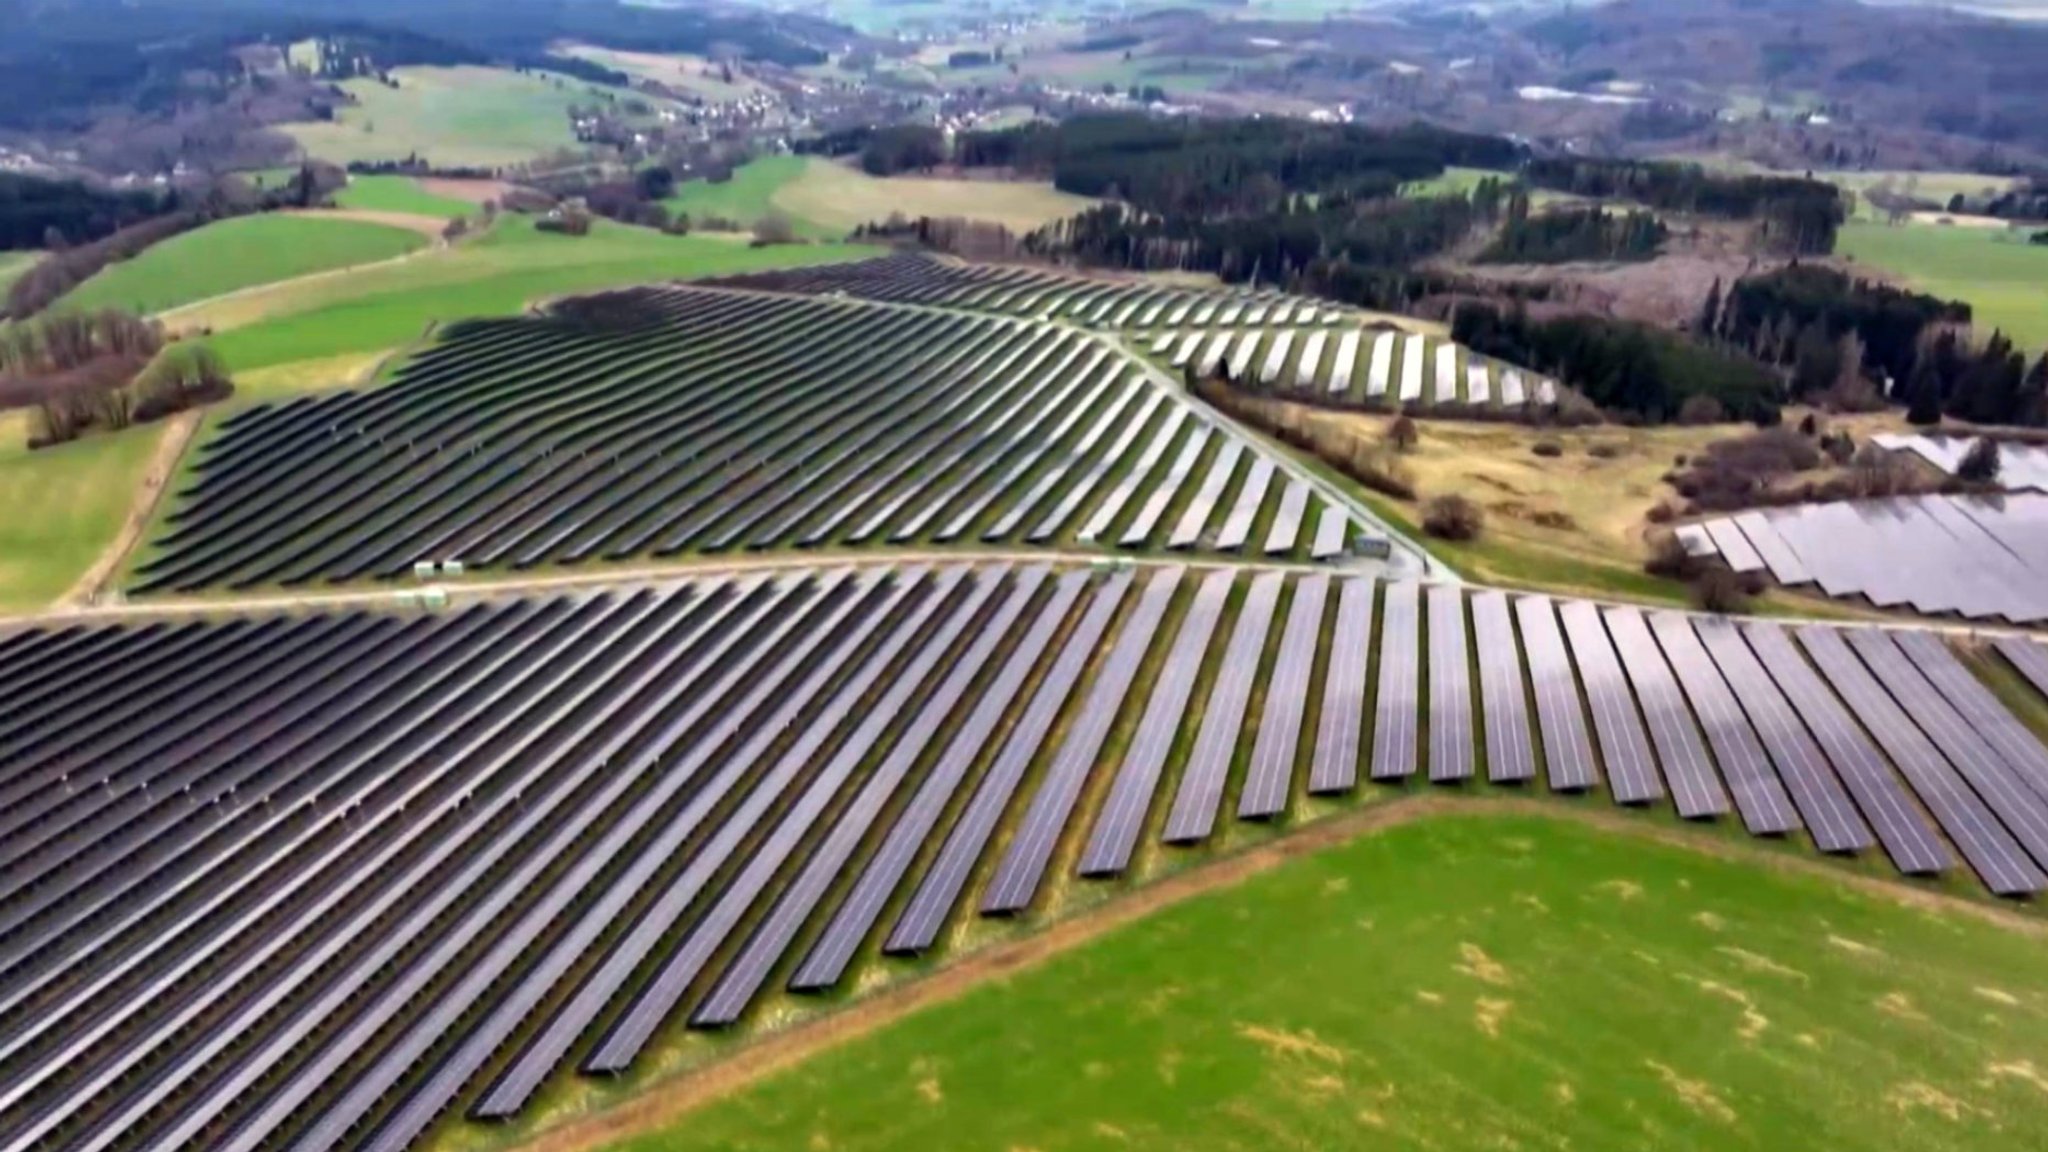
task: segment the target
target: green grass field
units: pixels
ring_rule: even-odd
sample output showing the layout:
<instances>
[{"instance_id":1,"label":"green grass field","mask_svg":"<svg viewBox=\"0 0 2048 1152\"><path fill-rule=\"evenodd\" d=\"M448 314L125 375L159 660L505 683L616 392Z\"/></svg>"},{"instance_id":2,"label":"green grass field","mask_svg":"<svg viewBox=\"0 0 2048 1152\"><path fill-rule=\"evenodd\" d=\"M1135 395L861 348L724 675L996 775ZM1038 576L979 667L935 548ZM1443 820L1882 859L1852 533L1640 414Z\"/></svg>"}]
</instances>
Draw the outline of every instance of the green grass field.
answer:
<instances>
[{"instance_id":1,"label":"green grass field","mask_svg":"<svg viewBox=\"0 0 2048 1152\"><path fill-rule=\"evenodd\" d=\"M425 246L425 237L405 230L357 221L270 214L232 218L170 239L125 262L109 267L64 297L65 307L120 307L142 312L157 312L247 288L318 272L390 259Z\"/></svg>"},{"instance_id":2,"label":"green grass field","mask_svg":"<svg viewBox=\"0 0 2048 1152\"><path fill-rule=\"evenodd\" d=\"M468 216L476 211L477 206L468 202L427 192L412 177L389 175L358 175L352 177L349 186L335 196L336 205L344 209L401 213L450 219Z\"/></svg>"},{"instance_id":3,"label":"green grass field","mask_svg":"<svg viewBox=\"0 0 2048 1152\"><path fill-rule=\"evenodd\" d=\"M808 160L799 156L771 156L754 160L735 170L731 179L716 183L700 179L682 183L664 204L672 213L681 212L696 218L716 217L749 225L771 211L776 193L804 175ZM795 221L801 231L815 233L825 230L811 221Z\"/></svg>"},{"instance_id":4,"label":"green grass field","mask_svg":"<svg viewBox=\"0 0 2048 1152\"><path fill-rule=\"evenodd\" d=\"M1896 275L1924 292L1970 303L1975 311L1975 327L1982 337L1999 327L2023 346L2039 351L2048 348L2048 246L2029 245L2023 236L2001 230L1920 224L1889 226L1858 221L1843 227L1836 248L1840 255Z\"/></svg>"},{"instance_id":5,"label":"green grass field","mask_svg":"<svg viewBox=\"0 0 2048 1152\"><path fill-rule=\"evenodd\" d=\"M273 297L244 298L188 318L215 328L214 345L236 372L392 348L418 340L432 324L469 317L512 314L545 297L632 284L863 257L873 249L839 245L798 245L756 249L730 239L668 236L603 222L584 239L536 232L529 220L508 217L495 230L469 243L423 255L417 260L284 289Z\"/></svg>"},{"instance_id":6,"label":"green grass field","mask_svg":"<svg viewBox=\"0 0 2048 1152\"><path fill-rule=\"evenodd\" d=\"M87 570L119 532L163 430L159 424L135 428L116 434L90 436L76 442L32 453L25 448L25 423L19 415L0 419L0 506L9 510L0 517L0 611L25 611L44 607L67 590Z\"/></svg>"},{"instance_id":7,"label":"green grass field","mask_svg":"<svg viewBox=\"0 0 2048 1152\"><path fill-rule=\"evenodd\" d=\"M529 161L554 150L576 145L566 108L603 100L585 83L553 77L522 75L505 70L464 66L451 68L400 68L393 71L401 86L395 90L373 80L351 80L342 84L360 103L342 111L334 122L282 125L309 155L337 163L402 159L415 154L444 166L498 167Z\"/></svg>"},{"instance_id":8,"label":"green grass field","mask_svg":"<svg viewBox=\"0 0 2048 1152\"><path fill-rule=\"evenodd\" d=\"M995 221L1021 233L1088 208L1090 200L1057 191L1050 184L936 179L905 176L880 179L848 166L816 158L777 156L760 158L738 169L730 181L715 184L704 181L685 182L665 204L670 210L690 213L693 217L714 216L749 224L774 210L790 218L801 235L816 239L843 237L857 226L886 219L894 211L909 216L960 216Z\"/></svg>"},{"instance_id":9,"label":"green grass field","mask_svg":"<svg viewBox=\"0 0 2048 1152\"><path fill-rule=\"evenodd\" d=\"M1469 813L1412 823L1285 863L1238 886L1202 895L825 1052L618 1148L630 1152L706 1149L1331 1149L2016 1149L2036 1147L2048 1115L2048 1012L2038 932L1995 926L1967 913L1911 908L1812 873L1781 870L1747 849L1728 859L1555 817Z\"/></svg>"},{"instance_id":10,"label":"green grass field","mask_svg":"<svg viewBox=\"0 0 2048 1152\"><path fill-rule=\"evenodd\" d=\"M35 263L40 254L35 252L9 252L0 252L0 292L3 292Z\"/></svg>"}]
</instances>

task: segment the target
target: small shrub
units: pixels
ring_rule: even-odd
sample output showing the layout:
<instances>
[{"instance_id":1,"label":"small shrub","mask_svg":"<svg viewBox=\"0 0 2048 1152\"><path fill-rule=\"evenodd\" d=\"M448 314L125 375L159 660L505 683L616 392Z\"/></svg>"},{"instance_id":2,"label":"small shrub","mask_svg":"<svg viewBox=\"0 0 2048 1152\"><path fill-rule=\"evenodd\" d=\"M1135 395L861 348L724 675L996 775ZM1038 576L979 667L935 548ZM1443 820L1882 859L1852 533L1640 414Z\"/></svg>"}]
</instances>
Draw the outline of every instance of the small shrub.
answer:
<instances>
[{"instance_id":1,"label":"small shrub","mask_svg":"<svg viewBox=\"0 0 2048 1152\"><path fill-rule=\"evenodd\" d=\"M797 242L795 227L790 218L778 212L771 211L760 218L753 226L753 245L757 247L790 244Z\"/></svg>"},{"instance_id":2,"label":"small shrub","mask_svg":"<svg viewBox=\"0 0 2048 1152\"><path fill-rule=\"evenodd\" d=\"M1990 484L1998 480L2003 467L1998 442L1988 437L1980 437L1965 453L1958 465L1956 475L1961 479L1976 484Z\"/></svg>"},{"instance_id":3,"label":"small shrub","mask_svg":"<svg viewBox=\"0 0 2048 1152\"><path fill-rule=\"evenodd\" d=\"M1571 530L1577 527L1575 519L1565 512L1544 509L1531 515L1530 520L1535 526L1559 530Z\"/></svg>"},{"instance_id":4,"label":"small shrub","mask_svg":"<svg viewBox=\"0 0 2048 1152\"><path fill-rule=\"evenodd\" d=\"M1588 449L1588 455L1594 459L1611 460L1618 458L1622 455L1622 449L1619 445L1605 444L1595 444Z\"/></svg>"},{"instance_id":5,"label":"small shrub","mask_svg":"<svg viewBox=\"0 0 2048 1152\"><path fill-rule=\"evenodd\" d=\"M1724 615L1742 614L1748 610L1752 597L1741 579L1732 571L1724 567L1715 566L1704 569L1691 582L1691 593L1693 604L1702 611Z\"/></svg>"},{"instance_id":6,"label":"small shrub","mask_svg":"<svg viewBox=\"0 0 2048 1152\"><path fill-rule=\"evenodd\" d=\"M1684 401L1678 411L1678 423L1689 426L1703 426L1724 423L1727 418L1725 409L1721 403L1711 396L1695 395Z\"/></svg>"},{"instance_id":7,"label":"small shrub","mask_svg":"<svg viewBox=\"0 0 2048 1152\"><path fill-rule=\"evenodd\" d=\"M1562 445L1554 441L1545 440L1536 443L1531 450L1534 455L1543 458L1558 458L1563 456L1564 452Z\"/></svg>"},{"instance_id":8,"label":"small shrub","mask_svg":"<svg viewBox=\"0 0 2048 1152\"><path fill-rule=\"evenodd\" d=\"M1804 417L1799 426L1800 434L1809 438L1815 437L1819 432L1819 425L1816 415L1809 413Z\"/></svg>"},{"instance_id":9,"label":"small shrub","mask_svg":"<svg viewBox=\"0 0 2048 1152\"><path fill-rule=\"evenodd\" d=\"M1419 428L1412 417L1404 414L1397 417L1389 426L1386 432L1386 438L1396 450L1404 453L1412 451L1419 442Z\"/></svg>"},{"instance_id":10,"label":"small shrub","mask_svg":"<svg viewBox=\"0 0 2048 1152\"><path fill-rule=\"evenodd\" d=\"M1479 506L1462 495L1448 494L1429 499L1423 510L1422 527L1427 534L1440 539L1463 542L1477 539L1482 533L1484 525L1484 513Z\"/></svg>"},{"instance_id":11,"label":"small shrub","mask_svg":"<svg viewBox=\"0 0 2048 1152\"><path fill-rule=\"evenodd\" d=\"M1646 518L1650 524L1663 525L1673 522L1677 517L1677 510L1667 502L1659 502L1646 513Z\"/></svg>"},{"instance_id":12,"label":"small shrub","mask_svg":"<svg viewBox=\"0 0 2048 1152\"><path fill-rule=\"evenodd\" d=\"M1648 574L1669 579L1688 580L1695 576L1701 568L1700 562L1690 554L1676 535L1669 532L1661 532L1652 541L1650 554L1644 565L1644 569Z\"/></svg>"}]
</instances>

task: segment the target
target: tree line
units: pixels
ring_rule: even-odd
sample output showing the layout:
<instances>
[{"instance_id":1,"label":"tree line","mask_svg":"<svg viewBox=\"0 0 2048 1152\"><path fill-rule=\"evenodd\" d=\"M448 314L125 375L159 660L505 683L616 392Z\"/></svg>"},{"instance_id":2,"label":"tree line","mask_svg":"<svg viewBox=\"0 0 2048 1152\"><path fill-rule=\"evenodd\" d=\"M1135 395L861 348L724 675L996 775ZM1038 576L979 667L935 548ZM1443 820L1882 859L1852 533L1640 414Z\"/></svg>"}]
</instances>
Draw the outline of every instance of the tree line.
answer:
<instances>
[{"instance_id":1,"label":"tree line","mask_svg":"<svg viewBox=\"0 0 2048 1152\"><path fill-rule=\"evenodd\" d=\"M1532 159L1522 172L1525 180L1533 186L1590 198L1629 201L1655 210L1758 222L1761 240L1773 249L1793 255L1832 253L1838 230L1848 215L1841 191L1832 184L1800 177L1720 174L1692 164L1638 160L1549 157Z\"/></svg>"},{"instance_id":2,"label":"tree line","mask_svg":"<svg viewBox=\"0 0 2048 1152\"><path fill-rule=\"evenodd\" d=\"M1667 228L1652 212L1636 210L1612 212L1600 207L1573 208L1530 214L1527 193L1517 190L1511 198L1509 211L1500 234L1477 258L1481 263L1559 263L1575 261L1642 261L1654 257L1669 234Z\"/></svg>"}]
</instances>

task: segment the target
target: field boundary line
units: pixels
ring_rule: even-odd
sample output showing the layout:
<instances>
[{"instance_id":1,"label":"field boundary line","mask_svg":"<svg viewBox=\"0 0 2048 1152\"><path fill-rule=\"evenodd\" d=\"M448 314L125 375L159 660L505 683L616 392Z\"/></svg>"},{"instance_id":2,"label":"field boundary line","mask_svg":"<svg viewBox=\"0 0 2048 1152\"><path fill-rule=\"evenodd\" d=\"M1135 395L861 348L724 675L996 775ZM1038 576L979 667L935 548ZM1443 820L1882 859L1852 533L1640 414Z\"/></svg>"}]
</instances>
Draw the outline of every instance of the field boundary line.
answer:
<instances>
[{"instance_id":1,"label":"field boundary line","mask_svg":"<svg viewBox=\"0 0 2048 1152\"><path fill-rule=\"evenodd\" d=\"M1731 862L1840 883L1853 891L1919 910L1970 915L1998 927L2048 939L2048 923L1946 893L1913 890L1894 880L1846 873L1821 860L1715 840L1677 828L1656 826L1623 814L1533 798L1468 796L1421 793L1365 805L1142 886L1023 938L996 945L784 1031L770 1034L722 1059L652 1083L606 1110L567 1120L505 1146L518 1152L595 1152L676 1121L694 1111L818 1055L975 990L989 980L1029 970L1126 925L1197 897L1231 888L1294 859L1424 820L1445 816L1457 818L1531 817L1581 825Z\"/></svg>"},{"instance_id":2,"label":"field boundary line","mask_svg":"<svg viewBox=\"0 0 2048 1152\"><path fill-rule=\"evenodd\" d=\"M140 544L164 501L179 464L195 441L204 416L203 410L187 410L166 421L147 466L141 487L133 494L121 528L86 571L64 592L52 609L58 612L90 607L132 551Z\"/></svg>"}]
</instances>

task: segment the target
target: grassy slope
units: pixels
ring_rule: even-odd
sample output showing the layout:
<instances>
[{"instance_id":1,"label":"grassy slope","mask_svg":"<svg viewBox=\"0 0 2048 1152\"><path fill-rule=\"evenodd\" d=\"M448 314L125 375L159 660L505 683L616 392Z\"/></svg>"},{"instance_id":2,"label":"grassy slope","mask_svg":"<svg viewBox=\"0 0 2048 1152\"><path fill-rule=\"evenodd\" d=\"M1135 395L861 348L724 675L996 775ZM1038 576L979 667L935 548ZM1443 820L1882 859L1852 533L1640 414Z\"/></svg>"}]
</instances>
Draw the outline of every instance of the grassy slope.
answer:
<instances>
[{"instance_id":1,"label":"grassy slope","mask_svg":"<svg viewBox=\"0 0 2048 1152\"><path fill-rule=\"evenodd\" d=\"M1115 930L1092 944L822 1054L621 1148L644 1152L690 1149L1077 1148L1671 1148L1993 1149L2030 1147L2048 1112L2037 1064L2048 1030L2038 939L1964 915L1906 908L1811 874L1775 871L1744 850L1731 860L1548 818L1492 815L1415 823L1313 855Z\"/></svg>"},{"instance_id":2,"label":"grassy slope","mask_svg":"<svg viewBox=\"0 0 2048 1152\"><path fill-rule=\"evenodd\" d=\"M118 533L164 429L156 424L111 435L98 435L55 448L30 453L24 446L24 419L18 414L0 418L0 505L9 511L0 517L0 611L39 609L64 593Z\"/></svg>"},{"instance_id":3,"label":"grassy slope","mask_svg":"<svg viewBox=\"0 0 2048 1152\"><path fill-rule=\"evenodd\" d=\"M404 213L450 219L472 215L477 206L461 200L435 195L425 190L412 177L387 175L357 175L335 198L338 207L357 210Z\"/></svg>"},{"instance_id":4,"label":"grassy slope","mask_svg":"<svg viewBox=\"0 0 2048 1152\"><path fill-rule=\"evenodd\" d=\"M40 254L35 252L22 252L9 251L0 253L0 292L4 292L9 286L32 266Z\"/></svg>"},{"instance_id":5,"label":"grassy slope","mask_svg":"<svg viewBox=\"0 0 2048 1152\"><path fill-rule=\"evenodd\" d=\"M592 102L587 84L479 67L395 69L400 86L395 90L373 80L351 80L342 84L359 102L341 112L333 122L282 125L309 155L337 163L402 159L415 153L443 166L496 167L524 162L575 143L566 112L569 104Z\"/></svg>"},{"instance_id":6,"label":"grassy slope","mask_svg":"<svg viewBox=\"0 0 2048 1152\"><path fill-rule=\"evenodd\" d=\"M1021 232L1085 209L1092 201L1062 193L1044 184L950 180L903 176L881 179L842 164L815 158L781 156L758 159L738 170L730 181L718 185L696 180L683 184L666 204L672 210L751 223L772 209L791 217L802 234L814 237L840 237L862 224L885 219L892 211L911 216L962 216L995 221Z\"/></svg>"},{"instance_id":7,"label":"grassy slope","mask_svg":"<svg viewBox=\"0 0 2048 1152\"><path fill-rule=\"evenodd\" d=\"M1977 330L1986 337L1994 327L2001 328L2025 346L2037 350L2048 349L2048 246L2028 245L2023 238L2002 231L1929 225L1888 226L1854 221L1842 230L1837 252L1858 262L1900 276L1917 288L1939 296L1967 301L1973 306Z\"/></svg>"},{"instance_id":8,"label":"grassy slope","mask_svg":"<svg viewBox=\"0 0 2048 1152\"><path fill-rule=\"evenodd\" d=\"M392 348L420 338L430 324L474 316L512 314L547 296L639 283L867 256L871 249L831 244L754 249L730 240L667 236L605 223L580 240L538 233L527 220L508 219L490 235L398 265L286 289L271 298L238 300L215 315L185 317L188 322L209 322L220 333L213 343L237 371Z\"/></svg>"},{"instance_id":9,"label":"grassy slope","mask_svg":"<svg viewBox=\"0 0 2048 1152\"><path fill-rule=\"evenodd\" d=\"M778 191L803 175L808 162L799 156L773 156L755 160L737 169L730 180L716 183L705 180L692 180L678 186L674 195L663 203L670 211L687 213L694 218L717 217L749 225L770 211L773 198ZM812 234L827 230L809 221L798 221L800 230Z\"/></svg>"},{"instance_id":10,"label":"grassy slope","mask_svg":"<svg viewBox=\"0 0 2048 1152\"><path fill-rule=\"evenodd\" d=\"M106 269L65 297L65 305L79 307L115 306L143 312L160 311L242 289L327 270L389 259L423 247L427 241L416 233L370 223L277 215L258 215L225 220L163 242L135 258Z\"/></svg>"}]
</instances>

